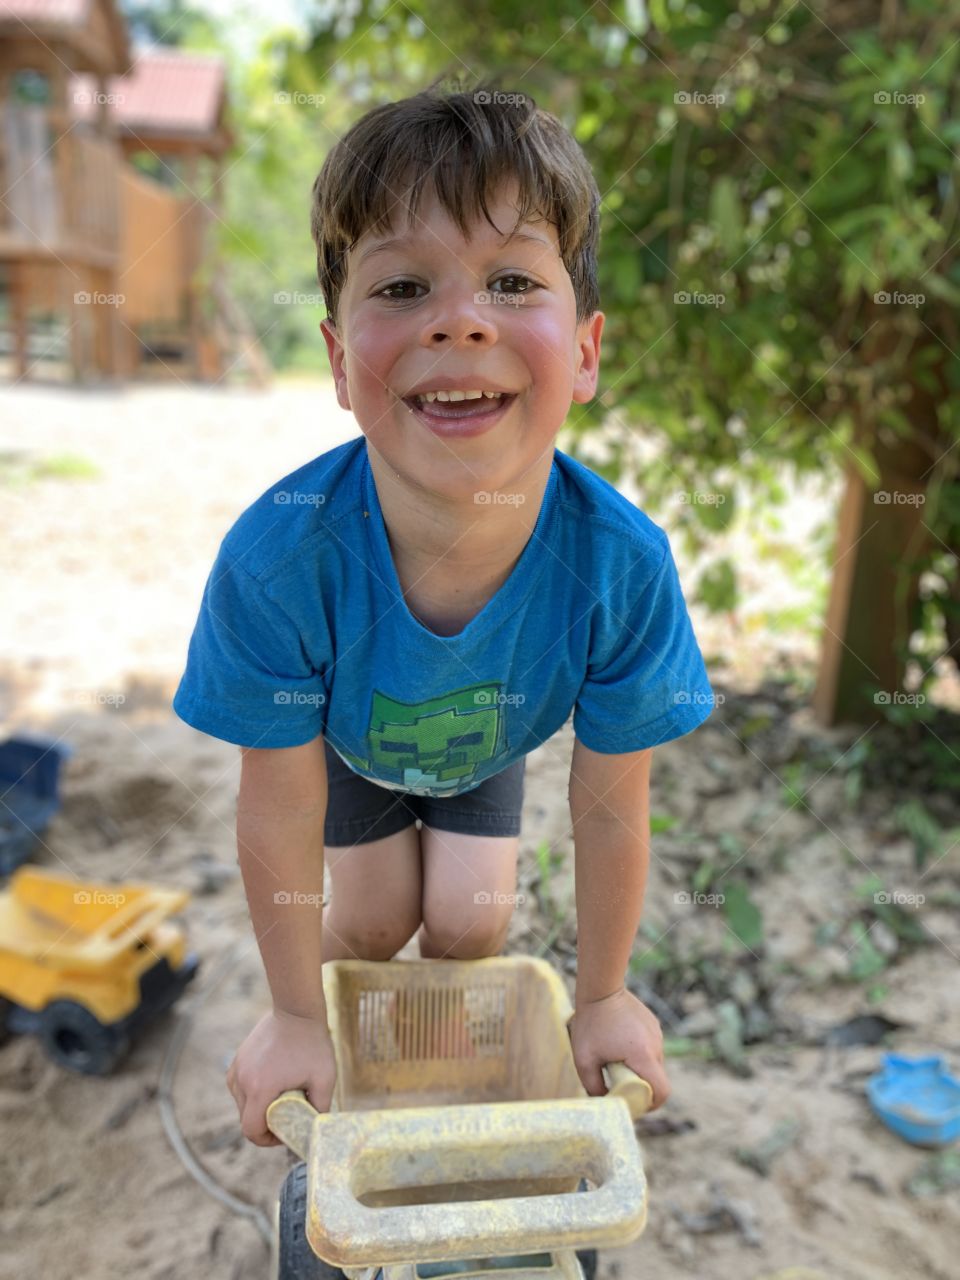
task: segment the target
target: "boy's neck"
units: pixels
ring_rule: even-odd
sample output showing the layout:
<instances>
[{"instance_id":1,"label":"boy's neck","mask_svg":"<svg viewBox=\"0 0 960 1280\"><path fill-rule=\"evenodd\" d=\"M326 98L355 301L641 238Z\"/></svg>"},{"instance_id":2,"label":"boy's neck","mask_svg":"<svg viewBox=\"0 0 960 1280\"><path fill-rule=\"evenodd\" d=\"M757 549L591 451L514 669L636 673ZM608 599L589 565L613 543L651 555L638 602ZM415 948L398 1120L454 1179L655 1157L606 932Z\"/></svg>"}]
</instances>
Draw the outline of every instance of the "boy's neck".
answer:
<instances>
[{"instance_id":1,"label":"boy's neck","mask_svg":"<svg viewBox=\"0 0 960 1280\"><path fill-rule=\"evenodd\" d=\"M494 573L516 562L534 530L550 474L554 453L553 445L529 468L502 490L522 497L522 501L479 504L470 497L454 501L410 481L389 467L368 441L368 458L394 558L423 574L434 573L439 576L467 571Z\"/></svg>"}]
</instances>

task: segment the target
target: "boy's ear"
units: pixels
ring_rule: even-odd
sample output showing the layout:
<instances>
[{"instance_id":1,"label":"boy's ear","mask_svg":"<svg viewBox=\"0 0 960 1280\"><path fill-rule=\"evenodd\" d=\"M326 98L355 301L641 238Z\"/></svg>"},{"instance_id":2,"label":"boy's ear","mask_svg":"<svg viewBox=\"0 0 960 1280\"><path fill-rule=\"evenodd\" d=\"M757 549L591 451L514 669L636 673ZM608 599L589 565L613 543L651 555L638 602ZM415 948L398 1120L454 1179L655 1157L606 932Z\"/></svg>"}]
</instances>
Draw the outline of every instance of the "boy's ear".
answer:
<instances>
[{"instance_id":1,"label":"boy's ear","mask_svg":"<svg viewBox=\"0 0 960 1280\"><path fill-rule=\"evenodd\" d=\"M335 323L329 316L320 321L319 327L324 336L331 368L335 383L338 401L342 408L350 410L350 406L345 364L345 355L343 345L338 335Z\"/></svg>"},{"instance_id":2,"label":"boy's ear","mask_svg":"<svg viewBox=\"0 0 960 1280\"><path fill-rule=\"evenodd\" d=\"M605 320L605 314L597 310L592 316L581 322L577 329L577 347L578 363L575 375L572 400L577 403L587 403L594 397L598 380L601 343L601 336Z\"/></svg>"}]
</instances>

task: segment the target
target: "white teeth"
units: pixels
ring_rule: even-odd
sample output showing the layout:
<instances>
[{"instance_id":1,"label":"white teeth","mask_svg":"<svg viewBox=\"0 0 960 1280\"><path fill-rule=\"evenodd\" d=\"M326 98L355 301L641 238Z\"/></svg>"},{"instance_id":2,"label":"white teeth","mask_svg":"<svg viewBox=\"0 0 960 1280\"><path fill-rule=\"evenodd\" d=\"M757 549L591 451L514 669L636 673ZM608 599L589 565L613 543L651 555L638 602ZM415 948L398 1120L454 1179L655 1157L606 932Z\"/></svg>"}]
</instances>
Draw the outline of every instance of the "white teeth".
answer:
<instances>
[{"instance_id":1,"label":"white teeth","mask_svg":"<svg viewBox=\"0 0 960 1280\"><path fill-rule=\"evenodd\" d=\"M453 390L451 391L440 391L423 393L415 397L419 400L430 402L437 400L444 402L468 399L487 398L501 398L504 393L478 390Z\"/></svg>"}]
</instances>

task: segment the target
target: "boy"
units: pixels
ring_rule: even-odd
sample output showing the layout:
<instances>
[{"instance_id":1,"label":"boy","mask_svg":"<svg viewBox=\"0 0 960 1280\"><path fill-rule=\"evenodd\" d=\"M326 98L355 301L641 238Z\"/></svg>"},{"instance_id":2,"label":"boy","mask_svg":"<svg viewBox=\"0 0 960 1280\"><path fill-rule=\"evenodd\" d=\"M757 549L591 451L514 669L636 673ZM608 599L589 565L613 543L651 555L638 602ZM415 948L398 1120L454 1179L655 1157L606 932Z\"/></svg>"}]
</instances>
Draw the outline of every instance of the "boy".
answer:
<instances>
[{"instance_id":1,"label":"boy","mask_svg":"<svg viewBox=\"0 0 960 1280\"><path fill-rule=\"evenodd\" d=\"M658 1020L624 985L641 910L649 855L648 781L653 746L690 732L710 714L713 699L665 533L610 485L553 447L572 402L587 403L596 391L602 326L596 276L599 193L581 149L558 120L521 95L430 90L368 112L330 152L314 184L311 223L328 317L321 322L340 405L353 413L363 435L322 455L269 488L228 531L209 577L174 708L185 722L243 748L237 822L239 862L274 1005L240 1046L226 1076L248 1140L272 1146L265 1107L286 1088L303 1088L316 1108L327 1111L336 1076L320 977L322 963L341 956L388 960L417 932L421 956L468 959L500 953L512 913L525 755L574 716L575 743L568 795L575 841L578 966L571 1044L578 1073L592 1096L605 1093L601 1064L622 1060L651 1083L657 1108L669 1095ZM330 867L332 903L320 918L325 854Z\"/></svg>"}]
</instances>

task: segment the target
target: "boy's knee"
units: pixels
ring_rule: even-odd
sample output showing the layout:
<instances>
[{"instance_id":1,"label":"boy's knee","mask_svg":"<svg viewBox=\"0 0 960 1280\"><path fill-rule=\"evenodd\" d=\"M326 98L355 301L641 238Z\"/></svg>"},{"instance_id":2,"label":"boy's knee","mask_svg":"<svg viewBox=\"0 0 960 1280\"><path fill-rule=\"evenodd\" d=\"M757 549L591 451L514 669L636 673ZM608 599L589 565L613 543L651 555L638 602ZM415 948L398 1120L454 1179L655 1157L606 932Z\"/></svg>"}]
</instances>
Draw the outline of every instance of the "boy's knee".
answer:
<instances>
[{"instance_id":1,"label":"boy's knee","mask_svg":"<svg viewBox=\"0 0 960 1280\"><path fill-rule=\"evenodd\" d=\"M346 945L355 952L358 958L378 961L389 960L404 947L420 926L420 911L398 911L388 916L360 915L345 923L342 927L333 919L332 924Z\"/></svg>"},{"instance_id":2,"label":"boy's knee","mask_svg":"<svg viewBox=\"0 0 960 1280\"><path fill-rule=\"evenodd\" d=\"M451 959L476 959L500 954L505 944L510 921L513 913L512 905L486 904L471 905L471 910L463 913L447 911L439 919L427 912L424 916L423 927L432 953Z\"/></svg>"}]
</instances>

